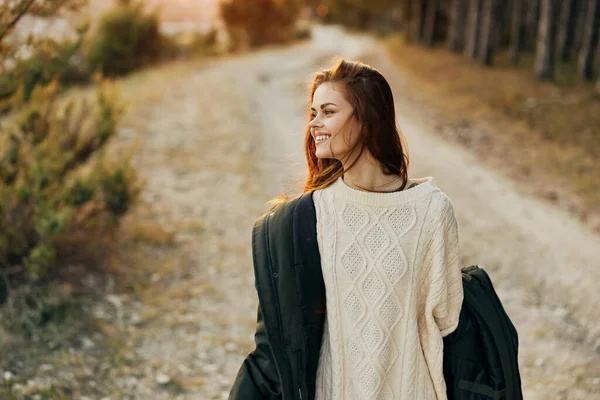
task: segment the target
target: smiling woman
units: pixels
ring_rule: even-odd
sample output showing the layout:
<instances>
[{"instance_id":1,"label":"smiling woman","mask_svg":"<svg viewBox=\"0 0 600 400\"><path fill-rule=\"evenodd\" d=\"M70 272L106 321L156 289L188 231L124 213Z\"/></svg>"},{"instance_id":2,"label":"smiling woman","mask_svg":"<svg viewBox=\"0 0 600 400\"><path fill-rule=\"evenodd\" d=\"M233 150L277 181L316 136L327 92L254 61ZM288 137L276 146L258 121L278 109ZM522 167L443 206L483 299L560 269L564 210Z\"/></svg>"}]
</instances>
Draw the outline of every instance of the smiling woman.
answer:
<instances>
[{"instance_id":1,"label":"smiling woman","mask_svg":"<svg viewBox=\"0 0 600 400\"><path fill-rule=\"evenodd\" d=\"M393 96L387 81L378 70L365 64L341 59L333 68L316 73L310 93L310 111L304 143L308 174L302 195L276 205L255 223L252 236L254 268L259 301L255 348L246 358L239 371L230 394L230 400L256 399L335 400L409 399L444 400L448 396L442 366L444 337L456 330L463 299L462 278L459 261L458 228L451 200L436 185L433 177L408 179L408 161L396 121Z\"/></svg>"},{"instance_id":2,"label":"smiling woman","mask_svg":"<svg viewBox=\"0 0 600 400\"><path fill-rule=\"evenodd\" d=\"M401 134L396 122L393 96L390 88L384 77L374 68L363 63L340 60L332 69L318 73L315 77L310 95L311 103L310 116L305 139L305 153L308 162L309 172L305 185L304 191L313 190L326 187L343 174L345 182L352 186L366 191L387 192L401 190L407 185L408 157L403 148Z\"/></svg>"}]
</instances>

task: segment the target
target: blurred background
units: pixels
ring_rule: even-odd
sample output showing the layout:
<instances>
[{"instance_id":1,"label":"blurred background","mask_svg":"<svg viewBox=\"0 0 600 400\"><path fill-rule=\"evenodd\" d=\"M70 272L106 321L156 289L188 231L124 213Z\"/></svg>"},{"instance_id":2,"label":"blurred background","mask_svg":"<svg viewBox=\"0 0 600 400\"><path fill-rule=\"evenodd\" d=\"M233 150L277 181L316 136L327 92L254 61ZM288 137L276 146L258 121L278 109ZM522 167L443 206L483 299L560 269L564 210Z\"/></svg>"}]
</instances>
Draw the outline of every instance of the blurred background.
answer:
<instances>
[{"instance_id":1,"label":"blurred background","mask_svg":"<svg viewBox=\"0 0 600 400\"><path fill-rule=\"evenodd\" d=\"M0 399L225 399L244 356L252 349L257 302L252 264L251 233L253 224L276 195L302 193L306 171L303 144L309 104L309 88L315 72L332 66L339 57L361 61L379 68L393 89L398 120L408 147L411 178L431 176L453 202L459 226L462 265L479 264L490 274L502 301L520 336L520 370L526 399L592 399L600 396L600 83L600 0L0 0L0 373Z\"/></svg>"}]
</instances>

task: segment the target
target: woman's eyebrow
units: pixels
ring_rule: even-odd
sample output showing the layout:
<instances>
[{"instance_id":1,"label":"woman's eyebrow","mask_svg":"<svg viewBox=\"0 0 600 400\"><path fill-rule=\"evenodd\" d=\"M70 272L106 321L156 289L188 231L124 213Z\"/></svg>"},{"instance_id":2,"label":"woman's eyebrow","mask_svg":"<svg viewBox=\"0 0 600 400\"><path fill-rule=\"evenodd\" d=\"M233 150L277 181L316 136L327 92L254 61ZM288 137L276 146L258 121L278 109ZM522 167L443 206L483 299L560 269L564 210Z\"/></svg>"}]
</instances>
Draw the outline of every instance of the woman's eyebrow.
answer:
<instances>
[{"instance_id":1,"label":"woman's eyebrow","mask_svg":"<svg viewBox=\"0 0 600 400\"><path fill-rule=\"evenodd\" d=\"M328 105L332 105L337 106L335 103L327 102L329 103L325 103L320 106L321 110L322 109L326 106ZM311 109L312 111L316 111L312 106Z\"/></svg>"}]
</instances>

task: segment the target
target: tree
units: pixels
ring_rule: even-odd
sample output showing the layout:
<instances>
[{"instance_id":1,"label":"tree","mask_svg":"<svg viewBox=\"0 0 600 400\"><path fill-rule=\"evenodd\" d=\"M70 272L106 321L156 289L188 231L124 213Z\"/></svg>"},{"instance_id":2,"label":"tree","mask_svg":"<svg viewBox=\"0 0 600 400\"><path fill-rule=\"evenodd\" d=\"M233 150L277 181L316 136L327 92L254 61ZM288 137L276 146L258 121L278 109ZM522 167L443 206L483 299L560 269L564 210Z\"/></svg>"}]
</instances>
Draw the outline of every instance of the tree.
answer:
<instances>
[{"instance_id":1,"label":"tree","mask_svg":"<svg viewBox=\"0 0 600 400\"><path fill-rule=\"evenodd\" d=\"M515 0L507 0L503 1L500 1L498 5L499 9L498 12L499 18L497 22L498 26L498 39L496 42L497 48L504 47L508 47L511 42L511 34L512 26L511 24Z\"/></svg>"},{"instance_id":2,"label":"tree","mask_svg":"<svg viewBox=\"0 0 600 400\"><path fill-rule=\"evenodd\" d=\"M410 28L411 33L410 36L412 41L421 43L423 41L424 33L425 10L426 2L425 0L411 0L411 24L410 22L411 30Z\"/></svg>"},{"instance_id":3,"label":"tree","mask_svg":"<svg viewBox=\"0 0 600 400\"><path fill-rule=\"evenodd\" d=\"M557 0L542 0L541 3L538 37L535 64L534 68L537 80L549 80L553 79L554 71L554 61L556 37L557 13L559 6Z\"/></svg>"},{"instance_id":4,"label":"tree","mask_svg":"<svg viewBox=\"0 0 600 400\"><path fill-rule=\"evenodd\" d=\"M453 0L451 5L450 14L450 25L448 33L448 47L451 52L458 53L464 48L465 30L467 0Z\"/></svg>"},{"instance_id":5,"label":"tree","mask_svg":"<svg viewBox=\"0 0 600 400\"><path fill-rule=\"evenodd\" d=\"M427 46L431 47L433 45L436 19L439 7L439 0L429 0L427 3L425 22L423 32L423 43Z\"/></svg>"},{"instance_id":6,"label":"tree","mask_svg":"<svg viewBox=\"0 0 600 400\"><path fill-rule=\"evenodd\" d=\"M348 0L349 4L354 7L354 10L342 10L347 13L350 11L356 13L356 27L362 30L367 29L375 19L375 18L388 11L393 7L397 7L398 0Z\"/></svg>"},{"instance_id":7,"label":"tree","mask_svg":"<svg viewBox=\"0 0 600 400\"><path fill-rule=\"evenodd\" d=\"M593 74L593 65L594 53L598 40L598 28L597 30L599 13L599 0L588 0L587 5L586 16L584 21L582 43L579 53L578 60L578 72L581 77L588 80L592 78Z\"/></svg>"},{"instance_id":8,"label":"tree","mask_svg":"<svg viewBox=\"0 0 600 400\"><path fill-rule=\"evenodd\" d=\"M510 62L513 64L517 64L519 59L520 53L523 48L524 44L525 27L523 15L525 8L525 4L524 0L514 0L513 3L511 25L511 39L509 52L510 56Z\"/></svg>"},{"instance_id":9,"label":"tree","mask_svg":"<svg viewBox=\"0 0 600 400\"><path fill-rule=\"evenodd\" d=\"M468 15L466 32L465 33L466 37L465 44L465 54L474 59L477 55L479 34L480 34L480 21L482 5L482 0L469 0Z\"/></svg>"},{"instance_id":10,"label":"tree","mask_svg":"<svg viewBox=\"0 0 600 400\"><path fill-rule=\"evenodd\" d=\"M585 18L588 6L588 0L577 0L576 3L575 30L574 28L574 48L576 55L580 50L583 43L583 38L584 26Z\"/></svg>"},{"instance_id":11,"label":"tree","mask_svg":"<svg viewBox=\"0 0 600 400\"><path fill-rule=\"evenodd\" d=\"M528 50L535 48L536 44L536 36L538 32L538 25L540 14L540 0L526 0L525 30L524 44L524 48Z\"/></svg>"},{"instance_id":12,"label":"tree","mask_svg":"<svg viewBox=\"0 0 600 400\"><path fill-rule=\"evenodd\" d=\"M18 100L26 102L37 85L45 85L55 78L59 78L67 69L74 73L76 69L71 67L67 62L75 53L79 51L88 25L83 23L76 27L77 38L67 43L60 42L49 37L40 37L30 33L27 39L19 39L22 35L23 30L15 30L24 17L45 18L55 16L62 16L67 12L76 10L84 6L88 0L50 0L42 2L34 0L19 0L10 2L4 1L0 10L0 112L3 113L13 108L13 103L18 99L12 96L17 90L21 90L21 95ZM82 76L81 80L87 79Z\"/></svg>"},{"instance_id":13,"label":"tree","mask_svg":"<svg viewBox=\"0 0 600 400\"><path fill-rule=\"evenodd\" d=\"M478 56L484 65L491 65L495 45L494 40L494 35L498 25L496 23L500 9L499 8L500 2L497 0L483 0L483 4L481 16L481 30L479 42Z\"/></svg>"},{"instance_id":14,"label":"tree","mask_svg":"<svg viewBox=\"0 0 600 400\"><path fill-rule=\"evenodd\" d=\"M563 0L560 11L560 17L558 25L557 42L557 56L560 61L568 61L570 54L570 50L574 43L574 36L576 17L577 5L577 1L573 0Z\"/></svg>"},{"instance_id":15,"label":"tree","mask_svg":"<svg viewBox=\"0 0 600 400\"><path fill-rule=\"evenodd\" d=\"M0 10L0 42L2 42L14 29L22 18L27 15L31 16L44 17L58 16L62 12L76 11L86 5L89 0L48 0L44 1L30 0L21 0L9 1L3 0ZM7 48L3 48L3 54Z\"/></svg>"}]
</instances>

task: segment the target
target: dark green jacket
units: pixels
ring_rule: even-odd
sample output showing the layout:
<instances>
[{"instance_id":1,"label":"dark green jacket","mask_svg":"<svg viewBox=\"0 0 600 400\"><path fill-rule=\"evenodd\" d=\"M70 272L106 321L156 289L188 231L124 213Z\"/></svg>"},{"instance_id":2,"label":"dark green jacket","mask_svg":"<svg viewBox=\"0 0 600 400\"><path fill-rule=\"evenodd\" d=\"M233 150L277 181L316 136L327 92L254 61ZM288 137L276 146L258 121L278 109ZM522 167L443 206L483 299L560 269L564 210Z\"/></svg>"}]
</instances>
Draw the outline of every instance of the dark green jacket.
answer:
<instances>
[{"instance_id":1,"label":"dark green jacket","mask_svg":"<svg viewBox=\"0 0 600 400\"><path fill-rule=\"evenodd\" d=\"M229 396L229 400L314 400L316 376L325 314L325 291L316 236L316 216L311 191L280 205L256 221L252 233L252 246L255 281L259 302L254 350L244 360L239 370ZM522 400L521 385L517 362L518 334L505 312L485 271L475 265L463 269L464 300L457 329L444 338L444 374L449 400Z\"/></svg>"},{"instance_id":2,"label":"dark green jacket","mask_svg":"<svg viewBox=\"0 0 600 400\"><path fill-rule=\"evenodd\" d=\"M316 377L325 313L325 290L317 244L315 224L300 224L299 218L306 217L306 211L314 216L314 206L312 202L312 191L276 207L274 211L265 215L254 223L252 235L252 246L255 281L259 302L255 340L256 347L245 359L239 371L228 399L245 400L273 399L286 400L303 400L314 399ZM294 229L294 224L304 227L302 232ZM300 198L307 200L299 203Z\"/></svg>"}]
</instances>

